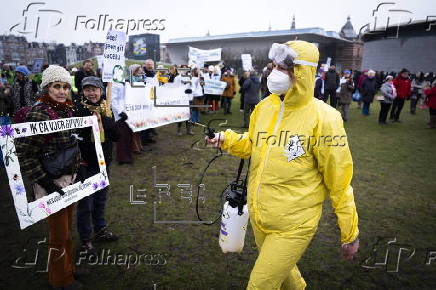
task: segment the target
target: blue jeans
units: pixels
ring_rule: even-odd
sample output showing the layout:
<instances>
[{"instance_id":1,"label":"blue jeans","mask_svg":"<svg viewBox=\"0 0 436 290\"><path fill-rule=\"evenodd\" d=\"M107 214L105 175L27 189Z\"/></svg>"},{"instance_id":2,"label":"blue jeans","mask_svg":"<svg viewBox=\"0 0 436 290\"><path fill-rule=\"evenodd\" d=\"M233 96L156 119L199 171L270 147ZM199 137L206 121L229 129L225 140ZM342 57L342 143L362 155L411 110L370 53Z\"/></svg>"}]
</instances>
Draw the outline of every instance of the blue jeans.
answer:
<instances>
[{"instance_id":1,"label":"blue jeans","mask_svg":"<svg viewBox=\"0 0 436 290\"><path fill-rule=\"evenodd\" d=\"M3 125L5 125L10 124L10 120L9 116L0 116L0 126ZM0 149L0 166L3 167L4 165L2 152Z\"/></svg>"},{"instance_id":2,"label":"blue jeans","mask_svg":"<svg viewBox=\"0 0 436 290\"><path fill-rule=\"evenodd\" d=\"M371 103L364 102L363 105L362 110L362 114L367 116L371 113L369 111L370 109L370 105Z\"/></svg>"},{"instance_id":3,"label":"blue jeans","mask_svg":"<svg viewBox=\"0 0 436 290\"><path fill-rule=\"evenodd\" d=\"M107 197L108 187L103 189L96 192L91 195L84 198L79 201L77 207L77 225L80 238L81 241L87 241L91 240L92 232L97 233L102 229L106 227L106 222L104 216L105 208ZM87 172L87 178L96 174L99 172L99 169L89 169ZM107 167L107 172L109 175L109 164ZM92 219L92 226L91 223L91 217Z\"/></svg>"},{"instance_id":4,"label":"blue jeans","mask_svg":"<svg viewBox=\"0 0 436 290\"><path fill-rule=\"evenodd\" d=\"M193 122L198 123L199 121L199 113L198 108L192 108L191 111L191 122Z\"/></svg>"}]
</instances>

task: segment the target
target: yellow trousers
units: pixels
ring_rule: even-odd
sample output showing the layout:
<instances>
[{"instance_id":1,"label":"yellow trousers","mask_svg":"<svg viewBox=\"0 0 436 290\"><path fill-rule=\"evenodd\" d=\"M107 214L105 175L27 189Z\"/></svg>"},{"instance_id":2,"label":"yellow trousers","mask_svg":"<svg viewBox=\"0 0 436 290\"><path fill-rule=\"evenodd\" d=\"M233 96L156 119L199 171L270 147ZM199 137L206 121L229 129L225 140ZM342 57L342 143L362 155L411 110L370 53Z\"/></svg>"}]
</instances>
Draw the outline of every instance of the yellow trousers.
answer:
<instances>
[{"instance_id":1,"label":"yellow trousers","mask_svg":"<svg viewBox=\"0 0 436 290\"><path fill-rule=\"evenodd\" d=\"M255 241L259 251L259 255L251 274L247 289L305 289L306 283L302 277L296 265L316 232L319 220L319 215L305 222L301 225L287 232L275 232L267 233L260 229L252 218L251 223L255 237Z\"/></svg>"}]
</instances>

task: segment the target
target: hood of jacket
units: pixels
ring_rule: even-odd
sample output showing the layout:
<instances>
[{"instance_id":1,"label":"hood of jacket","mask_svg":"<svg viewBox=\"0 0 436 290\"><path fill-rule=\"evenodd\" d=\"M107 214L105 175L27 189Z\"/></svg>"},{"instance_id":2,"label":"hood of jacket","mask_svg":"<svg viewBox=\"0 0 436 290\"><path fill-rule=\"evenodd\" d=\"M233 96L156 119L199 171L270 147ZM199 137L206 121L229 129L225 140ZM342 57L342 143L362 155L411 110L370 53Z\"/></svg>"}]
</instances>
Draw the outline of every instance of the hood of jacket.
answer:
<instances>
[{"instance_id":1,"label":"hood of jacket","mask_svg":"<svg viewBox=\"0 0 436 290\"><path fill-rule=\"evenodd\" d=\"M303 41L290 41L285 44L295 51L298 55L294 61L294 74L295 78L292 86L285 95L284 100L285 109L290 110L296 109L304 106L314 101L314 91L316 70L319 58L319 52L317 47L313 44ZM276 94L272 94L271 97L275 99L276 103L280 101L280 97Z\"/></svg>"}]
</instances>

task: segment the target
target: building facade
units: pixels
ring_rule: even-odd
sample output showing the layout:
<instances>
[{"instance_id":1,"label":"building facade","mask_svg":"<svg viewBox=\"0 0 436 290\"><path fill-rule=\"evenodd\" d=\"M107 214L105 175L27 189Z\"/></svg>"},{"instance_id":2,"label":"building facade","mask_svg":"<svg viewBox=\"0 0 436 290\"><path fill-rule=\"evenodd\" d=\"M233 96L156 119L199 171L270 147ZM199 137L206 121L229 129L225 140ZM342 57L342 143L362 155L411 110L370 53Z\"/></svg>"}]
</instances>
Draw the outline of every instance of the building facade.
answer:
<instances>
[{"instance_id":1,"label":"building facade","mask_svg":"<svg viewBox=\"0 0 436 290\"><path fill-rule=\"evenodd\" d=\"M242 68L241 54L251 54L253 65L256 69L261 69L269 62L268 53L272 43L284 43L291 40L303 40L314 43L318 46L320 53L320 64L326 63L328 58L332 58L332 63L337 65L338 69L359 69L361 60L362 50L362 43L359 42L349 19L343 28L340 33L333 31L326 31L321 28L309 28L299 29L295 28L295 17L289 30L251 32L212 36L171 39L165 46L165 51L167 54L162 61L179 65L188 63L188 52L190 46L201 49L207 49L222 48L222 60L224 64L238 69Z\"/></svg>"},{"instance_id":2,"label":"building facade","mask_svg":"<svg viewBox=\"0 0 436 290\"><path fill-rule=\"evenodd\" d=\"M73 43L67 47L63 44L28 42L25 37L19 37L12 35L0 35L0 62L14 65L23 64L31 66L35 58L43 58L47 64L56 64L64 66L69 66L79 61L94 57L94 56L103 54L104 44L102 43L89 42L82 45L77 45Z\"/></svg>"},{"instance_id":3,"label":"building facade","mask_svg":"<svg viewBox=\"0 0 436 290\"><path fill-rule=\"evenodd\" d=\"M406 68L413 72L421 71L426 72L436 72L436 25L422 21L417 21L410 24L390 27L381 29L377 31L368 31L361 37L364 43L364 47L362 63L362 69L370 69L388 72L399 72L402 68Z\"/></svg>"}]
</instances>

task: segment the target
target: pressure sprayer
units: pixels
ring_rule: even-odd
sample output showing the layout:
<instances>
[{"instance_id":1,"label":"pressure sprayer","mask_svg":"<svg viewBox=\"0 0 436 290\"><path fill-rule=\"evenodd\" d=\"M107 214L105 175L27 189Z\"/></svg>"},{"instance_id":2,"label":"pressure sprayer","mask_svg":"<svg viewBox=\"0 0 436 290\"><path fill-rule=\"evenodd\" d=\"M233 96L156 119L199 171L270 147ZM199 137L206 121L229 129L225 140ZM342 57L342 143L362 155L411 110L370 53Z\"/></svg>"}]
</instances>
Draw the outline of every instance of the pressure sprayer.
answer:
<instances>
[{"instance_id":1,"label":"pressure sprayer","mask_svg":"<svg viewBox=\"0 0 436 290\"><path fill-rule=\"evenodd\" d=\"M221 219L221 224L219 238L219 244L223 252L223 253L232 252L236 252L240 253L243 249L245 237L249 216L247 204L247 187L248 169L244 180L241 179L241 175L244 165L244 159L241 159L239 166L236 180L227 186L220 196L225 195L226 202L225 202L220 215ZM205 128L205 133L209 139L215 138L215 130L209 126L197 123L194 123ZM202 220L199 215L198 210L198 198L197 201L197 216L199 220ZM220 155L216 155L211 161L206 168ZM217 219L211 223L206 223L209 225L213 224L219 219Z\"/></svg>"}]
</instances>

